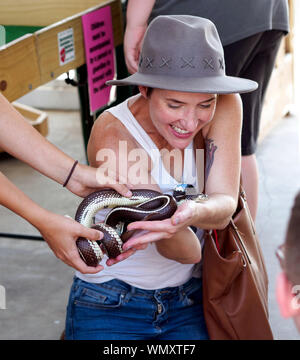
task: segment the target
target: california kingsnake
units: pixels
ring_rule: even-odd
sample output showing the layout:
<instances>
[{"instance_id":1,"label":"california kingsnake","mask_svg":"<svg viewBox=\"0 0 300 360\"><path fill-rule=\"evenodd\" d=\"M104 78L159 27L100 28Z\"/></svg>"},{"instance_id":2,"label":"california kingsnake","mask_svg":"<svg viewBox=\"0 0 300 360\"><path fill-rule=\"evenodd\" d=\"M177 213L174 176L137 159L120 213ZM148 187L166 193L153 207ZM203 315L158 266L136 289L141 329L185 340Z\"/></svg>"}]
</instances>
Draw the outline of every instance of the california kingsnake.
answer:
<instances>
[{"instance_id":1,"label":"california kingsnake","mask_svg":"<svg viewBox=\"0 0 300 360\"><path fill-rule=\"evenodd\" d=\"M174 190L173 196L163 194L159 192L145 189L137 190L132 190L132 197L128 198L124 197L112 189L104 189L90 194L80 203L74 219L85 226L100 230L104 235L100 241L92 241L81 237L77 239L76 244L81 258L90 266L97 266L105 254L110 258L114 258L123 252L122 245L132 236L134 232L127 231L127 226L130 222L144 220L162 220L171 217L175 212L177 208L177 202L185 198L193 199L197 201L199 195L186 196L185 192L185 188L181 186ZM106 216L103 223L93 224L95 215L100 209L113 208Z\"/></svg>"}]
</instances>

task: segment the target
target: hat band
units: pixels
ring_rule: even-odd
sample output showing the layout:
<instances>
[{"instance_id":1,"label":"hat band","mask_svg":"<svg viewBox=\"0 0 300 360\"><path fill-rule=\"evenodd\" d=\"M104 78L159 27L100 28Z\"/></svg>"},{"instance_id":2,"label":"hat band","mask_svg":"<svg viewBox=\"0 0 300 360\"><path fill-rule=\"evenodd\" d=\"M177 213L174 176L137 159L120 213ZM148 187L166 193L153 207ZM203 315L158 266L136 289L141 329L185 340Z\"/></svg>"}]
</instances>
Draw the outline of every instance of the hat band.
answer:
<instances>
[{"instance_id":1,"label":"hat band","mask_svg":"<svg viewBox=\"0 0 300 360\"><path fill-rule=\"evenodd\" d=\"M186 77L203 76L225 76L225 63L223 57L210 56L210 55L202 57L196 56L179 56L175 57L165 55L165 56L156 57L151 55L141 54L139 61L139 73L157 75L172 75L178 77L181 75Z\"/></svg>"}]
</instances>

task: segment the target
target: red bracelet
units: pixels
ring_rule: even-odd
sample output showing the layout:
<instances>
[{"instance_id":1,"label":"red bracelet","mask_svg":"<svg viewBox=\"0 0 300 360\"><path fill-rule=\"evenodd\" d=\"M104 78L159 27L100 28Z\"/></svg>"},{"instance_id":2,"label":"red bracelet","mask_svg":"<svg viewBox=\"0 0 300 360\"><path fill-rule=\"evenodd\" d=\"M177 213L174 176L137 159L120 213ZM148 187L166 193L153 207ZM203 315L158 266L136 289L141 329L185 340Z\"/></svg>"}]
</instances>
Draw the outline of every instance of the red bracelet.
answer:
<instances>
[{"instance_id":1,"label":"red bracelet","mask_svg":"<svg viewBox=\"0 0 300 360\"><path fill-rule=\"evenodd\" d=\"M73 173L75 168L78 163L78 160L76 160L73 165L65 182L63 185L63 187L67 187L66 186L68 183Z\"/></svg>"}]
</instances>

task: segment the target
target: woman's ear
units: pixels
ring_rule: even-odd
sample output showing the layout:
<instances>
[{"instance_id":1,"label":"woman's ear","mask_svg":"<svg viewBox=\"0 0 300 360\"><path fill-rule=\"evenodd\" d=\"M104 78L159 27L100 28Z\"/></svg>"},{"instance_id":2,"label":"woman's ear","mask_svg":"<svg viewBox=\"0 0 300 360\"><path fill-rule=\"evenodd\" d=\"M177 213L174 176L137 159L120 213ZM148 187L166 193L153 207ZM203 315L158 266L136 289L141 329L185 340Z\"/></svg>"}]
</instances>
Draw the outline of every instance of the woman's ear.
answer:
<instances>
[{"instance_id":1,"label":"woman's ear","mask_svg":"<svg viewBox=\"0 0 300 360\"><path fill-rule=\"evenodd\" d=\"M282 272L277 276L276 290L276 294L277 300L280 310L282 316L286 318L293 317L300 314L300 302L299 295L292 285L287 278L284 272Z\"/></svg>"},{"instance_id":2,"label":"woman's ear","mask_svg":"<svg viewBox=\"0 0 300 360\"><path fill-rule=\"evenodd\" d=\"M140 92L142 96L146 99L148 98L147 91L147 87L143 86L138 86Z\"/></svg>"}]
</instances>

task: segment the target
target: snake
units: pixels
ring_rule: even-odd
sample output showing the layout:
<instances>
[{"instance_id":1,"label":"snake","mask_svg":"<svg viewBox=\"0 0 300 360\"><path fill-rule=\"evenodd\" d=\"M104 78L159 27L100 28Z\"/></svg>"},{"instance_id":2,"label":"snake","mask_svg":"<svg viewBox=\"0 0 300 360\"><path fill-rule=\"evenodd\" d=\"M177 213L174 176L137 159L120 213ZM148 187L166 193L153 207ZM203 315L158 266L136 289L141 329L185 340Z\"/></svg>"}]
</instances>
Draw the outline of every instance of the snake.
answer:
<instances>
[{"instance_id":1,"label":"snake","mask_svg":"<svg viewBox=\"0 0 300 360\"><path fill-rule=\"evenodd\" d=\"M132 194L131 198L126 198L113 189L108 188L99 190L90 194L82 200L77 209L75 216L75 220L85 226L91 228L101 231L104 237L100 240L92 241L86 238L80 237L76 240L76 245L80 256L85 263L89 266L96 267L106 254L110 258L115 258L123 252L123 244L131 238L136 232L136 230L131 231L127 230L128 223L136 221L146 221L163 220L171 217L176 211L178 206L182 201L189 200L199 201L204 199L205 195L201 194L193 195L186 195L186 190L188 186L181 184L174 189L173 196L159 192L154 190L144 189L131 190ZM102 209L109 209L103 222L94 224L95 215Z\"/></svg>"}]
</instances>

